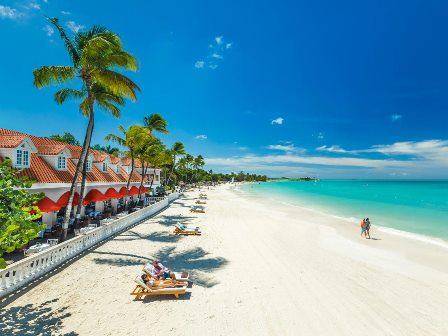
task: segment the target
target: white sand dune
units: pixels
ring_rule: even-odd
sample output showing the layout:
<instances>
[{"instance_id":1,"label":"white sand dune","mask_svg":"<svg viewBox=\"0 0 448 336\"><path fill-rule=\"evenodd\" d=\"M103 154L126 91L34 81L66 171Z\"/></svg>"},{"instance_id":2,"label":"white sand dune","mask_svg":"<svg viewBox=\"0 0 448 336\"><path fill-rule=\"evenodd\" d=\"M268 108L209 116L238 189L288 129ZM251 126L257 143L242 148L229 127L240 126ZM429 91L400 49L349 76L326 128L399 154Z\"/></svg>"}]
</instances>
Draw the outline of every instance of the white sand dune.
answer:
<instances>
[{"instance_id":1,"label":"white sand dune","mask_svg":"<svg viewBox=\"0 0 448 336\"><path fill-rule=\"evenodd\" d=\"M205 214L190 214L189 209L198 193L190 193L159 215L109 241L23 294L0 312L1 335L23 335L28 330L30 334L113 335L395 335L448 335L448 250L435 246L374 230L372 235L379 240L361 240L357 226L325 215L283 205L268 206L268 202L249 198L226 187L209 191ZM191 271L194 282L188 294L178 300L169 297L153 298L135 302L129 294L134 286L133 279L141 271L142 263L157 258L173 269ZM169 235L180 215L201 228L202 236L180 237Z\"/></svg>"}]
</instances>

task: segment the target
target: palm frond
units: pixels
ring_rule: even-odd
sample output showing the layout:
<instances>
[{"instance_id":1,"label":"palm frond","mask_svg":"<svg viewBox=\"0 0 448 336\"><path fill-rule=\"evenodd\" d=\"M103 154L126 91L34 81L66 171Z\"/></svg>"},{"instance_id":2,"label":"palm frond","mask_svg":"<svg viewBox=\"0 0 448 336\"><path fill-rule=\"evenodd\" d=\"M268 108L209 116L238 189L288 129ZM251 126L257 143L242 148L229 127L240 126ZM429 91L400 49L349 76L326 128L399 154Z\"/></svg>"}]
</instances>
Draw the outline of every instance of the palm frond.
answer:
<instances>
[{"instance_id":1,"label":"palm frond","mask_svg":"<svg viewBox=\"0 0 448 336\"><path fill-rule=\"evenodd\" d=\"M63 104L67 99L79 99L84 97L86 93L80 90L65 88L56 92L54 96L55 101L59 104Z\"/></svg>"},{"instance_id":2,"label":"palm frond","mask_svg":"<svg viewBox=\"0 0 448 336\"><path fill-rule=\"evenodd\" d=\"M111 133L112 134L108 134L105 138L106 141L109 141L114 142L120 145L121 146L125 146L126 144L126 140L116 135Z\"/></svg>"},{"instance_id":3,"label":"palm frond","mask_svg":"<svg viewBox=\"0 0 448 336\"><path fill-rule=\"evenodd\" d=\"M33 71L34 80L34 84L37 88L41 88L53 84L60 84L65 82L74 78L76 74L75 68L71 66L44 66L40 68Z\"/></svg>"},{"instance_id":4,"label":"palm frond","mask_svg":"<svg viewBox=\"0 0 448 336\"><path fill-rule=\"evenodd\" d=\"M86 97L81 103L79 107L79 108L81 112L84 116L89 116L91 112L92 104L93 106L93 101L91 97Z\"/></svg>"},{"instance_id":5,"label":"palm frond","mask_svg":"<svg viewBox=\"0 0 448 336\"><path fill-rule=\"evenodd\" d=\"M48 19L52 25L53 24L58 31L60 35L60 36L64 43L72 61L75 66L77 66L80 58L78 51L75 46L73 42L70 40L62 26L60 26L58 18L48 18Z\"/></svg>"},{"instance_id":6,"label":"palm frond","mask_svg":"<svg viewBox=\"0 0 448 336\"><path fill-rule=\"evenodd\" d=\"M153 131L157 131L161 133L166 134L168 133L167 127L168 123L159 113L155 113L151 115L144 118L144 124L151 132Z\"/></svg>"},{"instance_id":7,"label":"palm frond","mask_svg":"<svg viewBox=\"0 0 448 336\"><path fill-rule=\"evenodd\" d=\"M134 101L136 100L136 91L140 91L140 88L132 80L125 76L117 72L111 70L105 69L99 69L94 72L94 77L97 82L101 85L109 89L113 93L118 96L127 97Z\"/></svg>"},{"instance_id":8,"label":"palm frond","mask_svg":"<svg viewBox=\"0 0 448 336\"><path fill-rule=\"evenodd\" d=\"M103 109L111 113L114 117L119 118L121 114L121 112L119 108L112 103L106 99L102 98L104 99L97 99L96 101L98 105L99 106Z\"/></svg>"}]
</instances>

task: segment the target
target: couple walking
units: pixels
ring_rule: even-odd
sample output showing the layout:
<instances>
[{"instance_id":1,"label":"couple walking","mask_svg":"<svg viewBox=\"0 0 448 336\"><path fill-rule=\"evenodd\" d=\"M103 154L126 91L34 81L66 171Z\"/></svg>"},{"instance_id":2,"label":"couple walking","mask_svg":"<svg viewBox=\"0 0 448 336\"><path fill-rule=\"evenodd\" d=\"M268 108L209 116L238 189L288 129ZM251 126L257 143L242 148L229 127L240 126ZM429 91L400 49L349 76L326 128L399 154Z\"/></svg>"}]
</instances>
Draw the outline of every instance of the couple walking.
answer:
<instances>
[{"instance_id":1,"label":"couple walking","mask_svg":"<svg viewBox=\"0 0 448 336\"><path fill-rule=\"evenodd\" d=\"M366 239L370 239L370 228L371 226L369 218L364 218L366 219L362 219L360 226L361 226L361 237L364 235Z\"/></svg>"}]
</instances>

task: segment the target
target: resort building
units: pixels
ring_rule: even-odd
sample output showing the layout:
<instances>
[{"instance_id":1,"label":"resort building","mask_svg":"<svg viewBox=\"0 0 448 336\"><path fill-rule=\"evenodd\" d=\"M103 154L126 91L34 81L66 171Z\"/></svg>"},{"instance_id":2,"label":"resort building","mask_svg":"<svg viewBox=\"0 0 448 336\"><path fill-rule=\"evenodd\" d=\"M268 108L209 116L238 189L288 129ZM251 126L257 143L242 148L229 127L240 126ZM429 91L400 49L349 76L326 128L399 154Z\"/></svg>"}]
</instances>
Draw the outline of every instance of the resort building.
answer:
<instances>
[{"instance_id":1,"label":"resort building","mask_svg":"<svg viewBox=\"0 0 448 336\"><path fill-rule=\"evenodd\" d=\"M13 165L21 175L29 177L34 182L29 191L36 192L43 192L46 196L37 204L43 213L42 222L48 225L46 230L51 230L62 218L69 196L69 191L76 167L81 155L81 147L42 137L33 136L15 131L0 128L0 162L7 158L11 160ZM136 159L134 171L132 175L129 190L125 190L131 169L130 159L117 157L101 151L90 149L87 164L86 184L81 212L82 216L95 212L109 212L113 214L117 213L127 200L136 200L139 194L144 198L146 193L150 193L149 186L154 191L160 184L160 169L149 168L141 186L142 176L142 169L140 163ZM78 206L81 183L78 183L78 187L75 193L73 204ZM81 182L81 175L78 181Z\"/></svg>"}]
</instances>

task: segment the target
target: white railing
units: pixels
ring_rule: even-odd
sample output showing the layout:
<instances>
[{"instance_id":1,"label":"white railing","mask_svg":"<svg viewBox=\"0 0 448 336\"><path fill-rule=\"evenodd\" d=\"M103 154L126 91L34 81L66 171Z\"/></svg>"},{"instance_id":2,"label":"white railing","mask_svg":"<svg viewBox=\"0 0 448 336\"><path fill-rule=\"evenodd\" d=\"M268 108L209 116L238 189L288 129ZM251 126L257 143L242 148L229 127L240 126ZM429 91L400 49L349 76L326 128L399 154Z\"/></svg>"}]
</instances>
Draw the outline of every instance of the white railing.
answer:
<instances>
[{"instance_id":1,"label":"white railing","mask_svg":"<svg viewBox=\"0 0 448 336\"><path fill-rule=\"evenodd\" d=\"M19 288L29 283L52 270L66 261L78 255L96 244L129 227L153 215L168 206L168 204L179 197L179 193L173 193L154 204L115 220L109 224L97 228L84 235L77 236L39 253L33 255L10 265L4 269L0 270L0 297L3 297L13 292Z\"/></svg>"}]
</instances>

